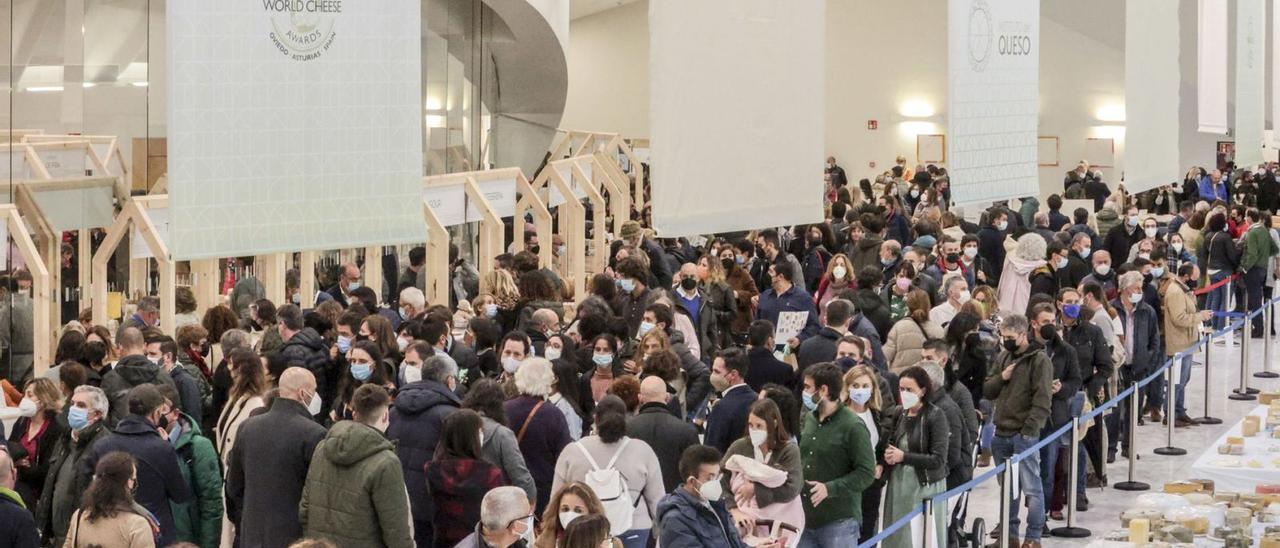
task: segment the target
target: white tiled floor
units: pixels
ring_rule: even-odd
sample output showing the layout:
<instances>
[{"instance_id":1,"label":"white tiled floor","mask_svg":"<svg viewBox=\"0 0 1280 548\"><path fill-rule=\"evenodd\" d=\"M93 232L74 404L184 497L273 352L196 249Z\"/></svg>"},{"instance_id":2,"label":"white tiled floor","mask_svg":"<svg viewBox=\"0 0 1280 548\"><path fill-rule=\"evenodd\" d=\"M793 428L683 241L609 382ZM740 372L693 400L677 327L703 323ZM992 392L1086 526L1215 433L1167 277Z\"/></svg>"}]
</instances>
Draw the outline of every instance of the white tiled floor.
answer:
<instances>
[{"instance_id":1,"label":"white tiled floor","mask_svg":"<svg viewBox=\"0 0 1280 548\"><path fill-rule=\"evenodd\" d=\"M1210 414L1225 421L1220 425L1204 425L1174 430L1173 445L1187 450L1189 454L1181 456L1164 456L1153 454L1153 449L1166 446L1166 427L1149 421L1138 429L1137 443L1139 458L1135 467L1135 480L1149 484L1154 492L1160 490L1165 482L1177 479L1189 479L1191 465L1222 433L1257 405L1257 401L1237 401L1226 398L1231 389L1239 386L1240 372L1240 347L1211 345ZM1091 530L1092 536L1082 539L1066 539L1047 536L1041 541L1044 546L1083 546L1101 538L1108 531L1119 528L1119 514L1129 508L1132 498L1140 494L1107 488L1088 489L1091 508L1086 512L1076 514L1075 525ZM982 517L991 529L999 520L999 486L994 480L976 489L970 498L969 518ZM1194 368L1186 397L1189 414L1194 417L1204 416L1204 356L1202 352L1195 357L1198 363ZM1264 341L1255 339L1244 344L1250 353L1250 373L1248 383L1250 387L1268 390L1280 388L1280 379L1262 379L1253 377L1251 373L1263 370ZM1129 461L1118 455L1116 462L1108 466L1108 479L1113 483L1126 480ZM1280 372L1280 344L1275 345L1271 370ZM1046 529L1064 526L1066 522L1049 520Z\"/></svg>"}]
</instances>

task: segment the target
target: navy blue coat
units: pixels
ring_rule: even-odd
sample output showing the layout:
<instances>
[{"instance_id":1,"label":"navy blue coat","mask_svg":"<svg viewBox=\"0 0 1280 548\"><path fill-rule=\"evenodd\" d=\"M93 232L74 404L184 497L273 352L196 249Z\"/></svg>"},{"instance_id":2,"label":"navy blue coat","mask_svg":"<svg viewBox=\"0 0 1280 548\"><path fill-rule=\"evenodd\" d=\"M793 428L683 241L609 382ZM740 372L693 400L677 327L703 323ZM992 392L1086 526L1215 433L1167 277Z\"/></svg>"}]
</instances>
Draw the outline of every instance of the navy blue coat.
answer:
<instances>
[{"instance_id":1,"label":"navy blue coat","mask_svg":"<svg viewBox=\"0 0 1280 548\"><path fill-rule=\"evenodd\" d=\"M794 389L796 382L796 374L792 367L784 362L777 360L770 350L758 347L753 347L748 350L749 365L745 381L752 390L760 391L765 384L773 383L781 385L790 389ZM817 336L806 342L802 347L817 341Z\"/></svg>"},{"instance_id":2,"label":"navy blue coat","mask_svg":"<svg viewBox=\"0 0 1280 548\"><path fill-rule=\"evenodd\" d=\"M816 334L820 327L818 320L818 311L811 295L801 287L794 285L781 295L777 295L774 289L770 288L760 294L756 318L767 320L777 326L780 313L784 311L795 312L807 311L809 313L804 327L798 337L802 341ZM777 344L784 344L789 341L776 341Z\"/></svg>"},{"instance_id":3,"label":"navy blue coat","mask_svg":"<svg viewBox=\"0 0 1280 548\"><path fill-rule=\"evenodd\" d=\"M1128 361L1121 370L1129 373L1129 378L1135 381L1146 375L1148 371L1160 365L1163 357L1160 347L1162 339L1156 313L1150 306L1141 302L1134 306L1134 316L1132 333L1126 331L1125 337L1133 337L1132 354L1128 356ZM1112 306L1116 309L1121 324L1127 326L1128 313L1118 299L1112 302Z\"/></svg>"},{"instance_id":4,"label":"navy blue coat","mask_svg":"<svg viewBox=\"0 0 1280 548\"><path fill-rule=\"evenodd\" d=\"M0 493L0 547L11 548L38 548L40 543L33 515L29 510L23 507L16 493L9 491Z\"/></svg>"},{"instance_id":5,"label":"navy blue coat","mask_svg":"<svg viewBox=\"0 0 1280 548\"><path fill-rule=\"evenodd\" d=\"M664 548L745 548L738 534L733 520L722 501L710 502L710 509L682 487L678 487L658 502L655 523L661 524L659 543Z\"/></svg>"},{"instance_id":6,"label":"navy blue coat","mask_svg":"<svg viewBox=\"0 0 1280 548\"><path fill-rule=\"evenodd\" d=\"M424 465L432 460L439 439L444 418L461 407L461 400L443 384L428 379L404 386L399 390L391 409L390 424L386 433L388 439L396 443L396 452L401 462L410 500L416 540L420 546L432 545L431 517L433 513L432 499L427 492Z\"/></svg>"},{"instance_id":7,"label":"navy blue coat","mask_svg":"<svg viewBox=\"0 0 1280 548\"><path fill-rule=\"evenodd\" d=\"M152 513L160 523L160 541L157 545L166 546L176 542L176 529L170 503L179 504L193 501L194 497L182 475L177 455L170 442L159 434L155 427L146 418L135 415L128 415L119 423L111 436L101 439L95 443L81 463L82 471L91 476L99 460L109 453L119 451L132 455L137 461L137 482L135 501Z\"/></svg>"},{"instance_id":8,"label":"navy blue coat","mask_svg":"<svg viewBox=\"0 0 1280 548\"><path fill-rule=\"evenodd\" d=\"M721 398L708 415L704 439L705 444L719 449L722 454L726 452L732 442L746 435L747 418L750 406L757 400L758 394L745 384L730 390Z\"/></svg>"}]
</instances>

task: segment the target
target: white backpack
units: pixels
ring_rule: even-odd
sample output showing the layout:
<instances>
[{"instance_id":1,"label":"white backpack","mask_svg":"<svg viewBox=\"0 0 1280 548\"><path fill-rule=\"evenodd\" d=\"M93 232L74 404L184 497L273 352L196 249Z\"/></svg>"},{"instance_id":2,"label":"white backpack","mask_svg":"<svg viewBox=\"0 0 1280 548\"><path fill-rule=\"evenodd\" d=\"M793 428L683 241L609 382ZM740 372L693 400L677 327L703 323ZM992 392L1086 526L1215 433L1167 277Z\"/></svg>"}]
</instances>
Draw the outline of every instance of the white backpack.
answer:
<instances>
[{"instance_id":1,"label":"white backpack","mask_svg":"<svg viewBox=\"0 0 1280 548\"><path fill-rule=\"evenodd\" d=\"M631 439L625 437L617 450L604 469L601 469L580 441L575 444L591 465L592 470L586 474L584 481L603 503L604 513L610 524L611 535L620 535L631 529L635 505L625 479L613 466Z\"/></svg>"}]
</instances>

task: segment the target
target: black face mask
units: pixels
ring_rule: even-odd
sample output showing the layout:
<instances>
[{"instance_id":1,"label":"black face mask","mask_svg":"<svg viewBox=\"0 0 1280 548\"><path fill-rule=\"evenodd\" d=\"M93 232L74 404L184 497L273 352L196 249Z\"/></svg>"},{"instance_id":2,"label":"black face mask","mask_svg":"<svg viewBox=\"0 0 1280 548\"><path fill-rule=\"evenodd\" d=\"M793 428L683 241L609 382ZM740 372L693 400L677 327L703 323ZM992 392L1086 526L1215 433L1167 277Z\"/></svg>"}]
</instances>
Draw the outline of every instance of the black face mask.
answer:
<instances>
[{"instance_id":1,"label":"black face mask","mask_svg":"<svg viewBox=\"0 0 1280 548\"><path fill-rule=\"evenodd\" d=\"M157 429L166 429L169 425L169 420L167 415L161 415L157 422Z\"/></svg>"},{"instance_id":2,"label":"black face mask","mask_svg":"<svg viewBox=\"0 0 1280 548\"><path fill-rule=\"evenodd\" d=\"M682 289L686 291L690 291L694 290L697 286L697 280L690 277L686 277L681 280L680 284Z\"/></svg>"},{"instance_id":3,"label":"black face mask","mask_svg":"<svg viewBox=\"0 0 1280 548\"><path fill-rule=\"evenodd\" d=\"M1043 340L1048 341L1053 341L1057 336L1057 331L1052 324L1046 324L1040 327L1040 336Z\"/></svg>"},{"instance_id":4,"label":"black face mask","mask_svg":"<svg viewBox=\"0 0 1280 548\"><path fill-rule=\"evenodd\" d=\"M735 263L734 259L727 258L721 259L721 263L724 270L727 271L731 270Z\"/></svg>"},{"instance_id":5,"label":"black face mask","mask_svg":"<svg viewBox=\"0 0 1280 548\"><path fill-rule=\"evenodd\" d=\"M1006 350L1010 352L1016 352L1019 347L1017 340L1013 338L1003 338L1003 345Z\"/></svg>"},{"instance_id":6,"label":"black face mask","mask_svg":"<svg viewBox=\"0 0 1280 548\"><path fill-rule=\"evenodd\" d=\"M808 239L810 246L817 246L822 245L822 238L819 236L810 236Z\"/></svg>"},{"instance_id":7,"label":"black face mask","mask_svg":"<svg viewBox=\"0 0 1280 548\"><path fill-rule=\"evenodd\" d=\"M534 245L530 248L530 252L536 255L539 254L540 250L540 245Z\"/></svg>"},{"instance_id":8,"label":"black face mask","mask_svg":"<svg viewBox=\"0 0 1280 548\"><path fill-rule=\"evenodd\" d=\"M1198 285L1198 280L1194 279L1188 279L1190 280L1186 280L1186 284L1189 289L1195 289Z\"/></svg>"},{"instance_id":9,"label":"black face mask","mask_svg":"<svg viewBox=\"0 0 1280 548\"><path fill-rule=\"evenodd\" d=\"M954 264L959 262L961 257L960 253L950 253L952 254L947 254L945 258L948 263Z\"/></svg>"}]
</instances>

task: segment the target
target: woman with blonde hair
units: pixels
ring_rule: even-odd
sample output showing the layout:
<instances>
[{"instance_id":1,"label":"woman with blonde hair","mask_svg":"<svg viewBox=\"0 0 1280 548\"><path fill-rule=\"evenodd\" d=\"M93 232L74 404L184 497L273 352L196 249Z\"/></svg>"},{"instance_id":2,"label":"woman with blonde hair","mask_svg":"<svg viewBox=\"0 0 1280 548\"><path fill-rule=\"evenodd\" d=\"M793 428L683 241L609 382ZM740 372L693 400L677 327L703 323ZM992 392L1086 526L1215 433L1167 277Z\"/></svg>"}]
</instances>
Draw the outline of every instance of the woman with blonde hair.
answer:
<instances>
[{"instance_id":1,"label":"woman with blonde hair","mask_svg":"<svg viewBox=\"0 0 1280 548\"><path fill-rule=\"evenodd\" d=\"M510 271L503 269L495 269L485 276L482 284L483 294L491 296L496 306L491 316L486 310L486 317L492 318L502 326L504 332L511 330L516 322L521 296L515 280ZM480 309L476 309L477 314L481 313Z\"/></svg>"},{"instance_id":2,"label":"woman with blonde hair","mask_svg":"<svg viewBox=\"0 0 1280 548\"><path fill-rule=\"evenodd\" d=\"M602 504L592 489L582 482L575 481L565 483L552 495L542 517L540 528L533 546L535 548L557 548L564 538L566 527L575 520L588 515L603 515L604 511Z\"/></svg>"},{"instance_id":3,"label":"woman with blonde hair","mask_svg":"<svg viewBox=\"0 0 1280 548\"><path fill-rule=\"evenodd\" d=\"M945 334L944 330L928 318L931 309L929 297L923 290L916 288L909 291L906 296L907 314L891 327L882 350L890 366L890 370L896 374L920 362L924 343L929 339L942 338Z\"/></svg>"},{"instance_id":4,"label":"woman with blonde hair","mask_svg":"<svg viewBox=\"0 0 1280 548\"><path fill-rule=\"evenodd\" d=\"M66 433L66 429L57 418L62 408L63 394L55 382L49 378L40 377L27 382L24 388L24 403L21 407L30 407L34 412L31 416L17 419L10 434L9 443L16 469L16 483L14 488L29 509L35 508L41 495L58 440Z\"/></svg>"},{"instance_id":5,"label":"woman with blonde hair","mask_svg":"<svg viewBox=\"0 0 1280 548\"><path fill-rule=\"evenodd\" d=\"M818 283L818 289L814 296L815 302L819 311L821 321L825 326L826 305L842 291L856 286L855 275L850 259L843 253L838 253L831 258L827 266L826 272Z\"/></svg>"},{"instance_id":6,"label":"woman with blonde hair","mask_svg":"<svg viewBox=\"0 0 1280 548\"><path fill-rule=\"evenodd\" d=\"M703 309L708 315L699 319L700 326L705 335L701 346L711 346L705 352L714 352L732 345L731 334L732 323L737 311L737 302L734 297L734 291L727 282L724 262L715 255L705 255L698 259L697 266L698 283L701 289L701 294L707 301L707 305Z\"/></svg>"},{"instance_id":7,"label":"woman with blonde hair","mask_svg":"<svg viewBox=\"0 0 1280 548\"><path fill-rule=\"evenodd\" d=\"M877 463L875 467L873 483L864 491L861 506L863 525L858 542L864 542L875 534L884 484L883 470L885 464L883 460L887 429L892 428L893 416L884 414L889 409L896 409L895 401L890 394L882 394L881 378L873 367L865 365L858 365L849 369L843 377L845 397L844 403L866 426Z\"/></svg>"}]
</instances>

